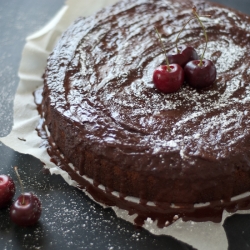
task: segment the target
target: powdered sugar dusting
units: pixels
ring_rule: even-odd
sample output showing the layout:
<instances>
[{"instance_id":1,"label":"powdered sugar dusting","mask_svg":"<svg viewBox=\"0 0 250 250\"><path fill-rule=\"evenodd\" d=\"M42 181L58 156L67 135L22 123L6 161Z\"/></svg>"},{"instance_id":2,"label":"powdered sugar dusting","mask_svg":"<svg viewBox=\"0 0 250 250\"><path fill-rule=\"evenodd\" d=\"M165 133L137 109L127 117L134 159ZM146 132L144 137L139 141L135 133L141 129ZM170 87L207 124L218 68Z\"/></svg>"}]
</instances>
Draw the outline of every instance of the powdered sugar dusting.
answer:
<instances>
[{"instance_id":1,"label":"powdered sugar dusting","mask_svg":"<svg viewBox=\"0 0 250 250\"><path fill-rule=\"evenodd\" d=\"M219 41L214 41L208 42L208 44L206 52L206 57L207 59L211 59L216 61L217 72L220 73L224 73L231 69L233 69L236 63L240 61L246 52L247 48L238 46L231 41L226 37L222 36ZM217 53L218 57L214 54ZM215 50L216 47L216 52Z\"/></svg>"}]
</instances>

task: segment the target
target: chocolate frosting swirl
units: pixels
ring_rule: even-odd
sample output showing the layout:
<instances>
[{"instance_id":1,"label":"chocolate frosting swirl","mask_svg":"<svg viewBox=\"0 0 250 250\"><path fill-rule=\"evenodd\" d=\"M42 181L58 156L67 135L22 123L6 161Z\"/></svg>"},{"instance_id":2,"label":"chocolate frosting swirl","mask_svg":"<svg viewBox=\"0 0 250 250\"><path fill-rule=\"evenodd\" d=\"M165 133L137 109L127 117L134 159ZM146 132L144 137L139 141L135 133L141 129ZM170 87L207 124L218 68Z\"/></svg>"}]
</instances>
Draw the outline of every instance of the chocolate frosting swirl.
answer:
<instances>
[{"instance_id":1,"label":"chocolate frosting swirl","mask_svg":"<svg viewBox=\"0 0 250 250\"><path fill-rule=\"evenodd\" d=\"M81 131L77 136L84 139L88 149L116 164L121 168L141 173L145 176L152 176L174 180L178 178L188 183L198 183L193 185L194 192L198 193L202 184L204 189L221 185L221 178L227 182L229 187L234 181L232 174L239 169L245 173L250 168L249 148L250 122L249 115L250 89L249 85L250 73L250 60L248 52L250 48L250 28L249 17L215 4L200 1L140 0L127 0L105 9L90 18L79 18L64 34L49 59L45 75L46 95L52 108ZM156 90L152 81L153 70L165 61L160 44L154 30L154 25L162 35L167 52L174 49L177 34L190 17L193 4L201 14L209 14L213 18L202 18L210 40L204 58L213 60L217 69L217 80L209 89L199 90L194 89L185 84L176 94L162 94ZM200 56L204 47L204 37L199 25L194 19L181 35L180 42L195 47ZM224 198L228 198L237 191L232 189L223 191ZM187 202L192 195L188 193Z\"/></svg>"}]
</instances>

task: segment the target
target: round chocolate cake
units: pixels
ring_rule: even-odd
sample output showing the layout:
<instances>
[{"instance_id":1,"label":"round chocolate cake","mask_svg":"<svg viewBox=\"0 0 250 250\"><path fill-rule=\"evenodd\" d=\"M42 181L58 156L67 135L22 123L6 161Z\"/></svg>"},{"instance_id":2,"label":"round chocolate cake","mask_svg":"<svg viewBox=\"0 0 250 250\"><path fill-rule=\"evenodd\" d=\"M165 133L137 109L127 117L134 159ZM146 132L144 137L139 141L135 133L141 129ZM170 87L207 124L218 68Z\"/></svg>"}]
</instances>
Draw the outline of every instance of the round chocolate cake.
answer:
<instances>
[{"instance_id":1,"label":"round chocolate cake","mask_svg":"<svg viewBox=\"0 0 250 250\"><path fill-rule=\"evenodd\" d=\"M250 190L250 58L250 21L248 16L207 1L185 0L123 0L113 6L104 9L93 16L86 18L80 18L65 32L48 59L44 80L42 111L45 126L49 135L50 147L49 151L54 160L78 182L80 188L84 188L97 200L111 206L115 205L128 210L132 214L138 214L138 224L148 217L155 219L162 225L174 215L188 219L203 220L203 213L221 215L224 208L233 211L240 207L231 198ZM176 36L192 15L191 9L195 5L199 14L212 15L202 19L209 38L205 58L213 61L217 69L217 77L215 83L207 89L198 90L184 84L178 92L164 95L155 88L152 79L155 68L164 63L165 58L154 28L162 35L162 40L167 52L172 51L175 47ZM192 20L181 34L179 43L193 46L200 56L205 45L203 32L197 21ZM219 221L219 216L215 216L210 220Z\"/></svg>"}]
</instances>

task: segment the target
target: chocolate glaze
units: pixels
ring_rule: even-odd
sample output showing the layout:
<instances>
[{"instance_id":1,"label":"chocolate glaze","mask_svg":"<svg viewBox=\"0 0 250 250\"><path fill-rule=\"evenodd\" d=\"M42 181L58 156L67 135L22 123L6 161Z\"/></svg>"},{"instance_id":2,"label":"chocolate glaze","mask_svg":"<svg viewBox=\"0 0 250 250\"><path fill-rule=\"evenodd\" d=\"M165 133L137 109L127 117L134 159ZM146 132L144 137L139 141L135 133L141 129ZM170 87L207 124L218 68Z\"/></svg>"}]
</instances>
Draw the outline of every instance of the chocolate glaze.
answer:
<instances>
[{"instance_id":1,"label":"chocolate glaze","mask_svg":"<svg viewBox=\"0 0 250 250\"><path fill-rule=\"evenodd\" d=\"M145 220L149 218L157 221L157 227L162 228L170 225L180 218L184 221L188 221L191 220L197 222L211 221L217 223L221 222L223 210L233 213L239 210L246 210L250 209L250 194L246 195L242 198L237 199L233 201L227 201L223 200L211 202L208 204L199 204L202 206L195 206L195 204L176 204L174 207L173 204L161 202L156 202L149 205L147 200L138 199L138 202L132 202L124 199L127 197L121 194L116 195L112 194L112 190L108 188L102 189L99 188L100 183L92 180L90 182L80 175L78 170L72 166L71 166L67 159L63 157L59 149L54 142L52 137L47 137L47 134L43 126L38 126L37 130L39 134L44 140L48 152L51 157L51 161L70 175L70 177L78 183L77 187L82 190L86 191L95 201L110 207L115 206L127 210L129 215L137 214L134 220L135 225L139 226L143 226ZM38 89L35 99L39 110L41 110L41 106L38 101L40 92ZM43 119L41 119L40 124L43 124Z\"/></svg>"},{"instance_id":2,"label":"chocolate glaze","mask_svg":"<svg viewBox=\"0 0 250 250\"><path fill-rule=\"evenodd\" d=\"M207 208L205 214L215 213L218 222L224 207L235 210L236 204L229 201L231 197L250 190L250 163L249 152L250 120L248 119L250 95L249 81L250 75L249 66L249 17L215 4L198 1L127 0L105 9L88 18L80 18L66 31L49 57L44 79L43 101L41 110L50 134L50 138L67 161L74 164L75 170L66 169L78 182L80 187L86 188L97 201L101 200L109 205L115 205L128 210L133 214L139 211L138 224L147 217L157 218L161 227L173 214L170 204L181 205L178 214L185 220L194 217L204 220L203 212L195 212L194 203L217 201L223 200L228 202L215 202ZM206 58L213 60L217 68L217 81L208 89L198 91L186 85L177 93L167 95L157 92L152 83L152 75L155 68L164 61L164 56L154 31L154 25L163 36L167 52L173 49L176 35L183 25L190 17L192 5L212 16L203 20L207 29L209 40ZM201 28L193 21L183 34L183 40L196 48L200 55L204 46ZM141 203L133 206L121 197L134 196L140 199ZM98 184L92 185L86 184L76 171L93 179ZM120 198L109 198L112 191L120 192ZM108 192L99 192L96 185L103 184ZM146 206L142 200L155 202L155 207ZM52 157L56 153L50 143Z\"/></svg>"}]
</instances>

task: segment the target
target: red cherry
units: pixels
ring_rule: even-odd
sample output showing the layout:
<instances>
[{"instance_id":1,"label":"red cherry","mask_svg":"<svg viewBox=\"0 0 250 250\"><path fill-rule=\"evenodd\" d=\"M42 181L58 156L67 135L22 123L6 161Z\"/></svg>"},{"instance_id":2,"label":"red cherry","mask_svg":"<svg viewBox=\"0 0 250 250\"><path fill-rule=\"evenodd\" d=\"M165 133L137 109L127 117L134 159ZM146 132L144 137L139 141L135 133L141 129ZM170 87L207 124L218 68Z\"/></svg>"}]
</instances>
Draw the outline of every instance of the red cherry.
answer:
<instances>
[{"instance_id":1,"label":"red cherry","mask_svg":"<svg viewBox=\"0 0 250 250\"><path fill-rule=\"evenodd\" d=\"M172 93L178 91L182 85L184 81L184 72L181 66L177 64L170 64L169 67L170 67L170 71L168 70L168 66L166 65L162 65L156 68L156 69L153 74L153 81L156 88L160 91L164 93Z\"/></svg>"},{"instance_id":2,"label":"red cherry","mask_svg":"<svg viewBox=\"0 0 250 250\"><path fill-rule=\"evenodd\" d=\"M177 53L174 50L170 52L171 53L167 55L169 63L172 64L178 64L182 67L183 67L190 61L194 60L198 60L199 58L199 57L196 51L193 47L189 46L188 46L183 45L178 47L179 53Z\"/></svg>"},{"instance_id":3,"label":"red cherry","mask_svg":"<svg viewBox=\"0 0 250 250\"><path fill-rule=\"evenodd\" d=\"M0 208L2 208L8 205L11 201L15 194L15 185L11 177L10 177L6 175L0 175Z\"/></svg>"},{"instance_id":4,"label":"red cherry","mask_svg":"<svg viewBox=\"0 0 250 250\"><path fill-rule=\"evenodd\" d=\"M203 88L207 87L211 85L215 82L216 78L216 68L213 62L209 60L203 59L202 61L202 65L200 65L200 60L195 60L188 62L184 68L185 79L190 86L197 88Z\"/></svg>"},{"instance_id":5,"label":"red cherry","mask_svg":"<svg viewBox=\"0 0 250 250\"><path fill-rule=\"evenodd\" d=\"M27 192L19 196L17 200L15 201L11 207L10 212L10 217L13 222L20 226L31 226L35 224L39 219L41 215L42 210L41 205L41 203L38 197L36 196L31 192Z\"/></svg>"}]
</instances>

